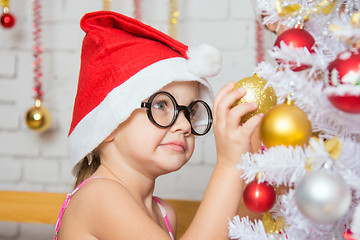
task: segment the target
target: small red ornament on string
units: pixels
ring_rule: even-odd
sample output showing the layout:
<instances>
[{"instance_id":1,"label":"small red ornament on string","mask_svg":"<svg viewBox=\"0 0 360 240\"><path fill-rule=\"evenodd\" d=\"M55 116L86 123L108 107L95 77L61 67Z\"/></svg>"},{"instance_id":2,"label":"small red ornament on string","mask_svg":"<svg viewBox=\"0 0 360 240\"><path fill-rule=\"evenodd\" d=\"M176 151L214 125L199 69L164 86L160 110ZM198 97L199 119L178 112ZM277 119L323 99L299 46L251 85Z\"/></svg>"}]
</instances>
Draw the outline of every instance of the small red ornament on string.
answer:
<instances>
[{"instance_id":1,"label":"small red ornament on string","mask_svg":"<svg viewBox=\"0 0 360 240\"><path fill-rule=\"evenodd\" d=\"M334 61L329 64L327 69L328 73L326 76L324 93L332 104L334 106L340 110L349 113L360 113L360 51L356 49L346 51L338 55L338 56Z\"/></svg>"},{"instance_id":2,"label":"small red ornament on string","mask_svg":"<svg viewBox=\"0 0 360 240\"><path fill-rule=\"evenodd\" d=\"M15 24L15 17L11 14L8 12L10 11L9 6L9 0L1 0L1 5L3 9L2 10L1 21L1 25L5 28L12 28Z\"/></svg>"},{"instance_id":3,"label":"small red ornament on string","mask_svg":"<svg viewBox=\"0 0 360 240\"><path fill-rule=\"evenodd\" d=\"M249 183L246 187L243 194L243 199L244 203L249 210L258 213L262 213L267 211L271 209L275 203L276 199L276 194L274 188L266 182L259 183L256 181L252 181L254 182Z\"/></svg>"},{"instance_id":4,"label":"small red ornament on string","mask_svg":"<svg viewBox=\"0 0 360 240\"><path fill-rule=\"evenodd\" d=\"M315 40L310 33L302 29L293 28L295 29L290 29L285 31L281 34L278 37L275 42L274 46L276 46L281 49L281 42L284 42L284 44L295 49L298 48L306 48L310 53L314 53L313 47L315 43ZM308 68L310 67L307 65L302 65L298 66L294 63L289 63L292 65L291 70L296 71L301 71ZM279 63L277 64L283 64L282 60L278 59L275 60Z\"/></svg>"}]
</instances>

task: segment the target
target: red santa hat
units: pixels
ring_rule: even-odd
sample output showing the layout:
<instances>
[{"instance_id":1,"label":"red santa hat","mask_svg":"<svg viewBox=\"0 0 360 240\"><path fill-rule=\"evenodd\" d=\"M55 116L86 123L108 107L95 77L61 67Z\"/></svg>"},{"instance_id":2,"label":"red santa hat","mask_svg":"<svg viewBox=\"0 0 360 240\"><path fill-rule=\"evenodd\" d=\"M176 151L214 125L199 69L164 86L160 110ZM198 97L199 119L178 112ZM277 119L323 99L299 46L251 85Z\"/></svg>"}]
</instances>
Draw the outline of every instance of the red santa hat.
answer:
<instances>
[{"instance_id":1,"label":"red santa hat","mask_svg":"<svg viewBox=\"0 0 360 240\"><path fill-rule=\"evenodd\" d=\"M126 120L135 109L140 107L140 103L161 88L174 81L196 81L200 83L200 98L211 104L213 96L210 84L205 78L216 75L220 71L221 59L219 51L212 46L203 44L197 47L189 47L161 32L136 20L114 12L102 11L85 14L80 24L86 34L83 41L81 59L81 63L77 93L74 105L72 121L68 137L68 145L69 157L74 165L95 149L99 144L117 128L119 124Z\"/></svg>"}]
</instances>

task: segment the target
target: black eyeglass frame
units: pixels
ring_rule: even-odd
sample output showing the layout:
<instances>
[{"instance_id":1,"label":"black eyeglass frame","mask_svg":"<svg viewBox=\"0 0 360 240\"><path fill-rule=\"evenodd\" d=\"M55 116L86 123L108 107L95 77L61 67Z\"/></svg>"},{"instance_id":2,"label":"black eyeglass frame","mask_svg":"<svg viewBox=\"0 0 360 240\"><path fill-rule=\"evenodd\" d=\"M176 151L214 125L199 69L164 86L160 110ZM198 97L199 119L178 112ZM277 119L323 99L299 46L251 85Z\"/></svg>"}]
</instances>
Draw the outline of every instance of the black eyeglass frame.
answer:
<instances>
[{"instance_id":1,"label":"black eyeglass frame","mask_svg":"<svg viewBox=\"0 0 360 240\"><path fill-rule=\"evenodd\" d=\"M212 112L209 106L205 101L201 100L197 100L192 102L189 106L179 105L174 97L169 93L164 91L160 91L152 95L147 102L142 102L141 104L141 108L146 108L147 110L147 115L150 121L155 125L161 128L167 128L173 125L177 119L180 112L184 110L184 115L187 120L189 121L191 128L191 133L198 136L202 136L209 132L211 128L213 119L212 116ZM168 125L164 126L157 123L153 117L151 110L152 103L155 98L155 97L160 94L164 94L168 96L172 102L175 107L174 111L174 115L172 120ZM193 128L190 118L190 112L193 106L199 102L204 105L207 111L208 115L208 123L207 127L204 132L205 133L197 133Z\"/></svg>"}]
</instances>

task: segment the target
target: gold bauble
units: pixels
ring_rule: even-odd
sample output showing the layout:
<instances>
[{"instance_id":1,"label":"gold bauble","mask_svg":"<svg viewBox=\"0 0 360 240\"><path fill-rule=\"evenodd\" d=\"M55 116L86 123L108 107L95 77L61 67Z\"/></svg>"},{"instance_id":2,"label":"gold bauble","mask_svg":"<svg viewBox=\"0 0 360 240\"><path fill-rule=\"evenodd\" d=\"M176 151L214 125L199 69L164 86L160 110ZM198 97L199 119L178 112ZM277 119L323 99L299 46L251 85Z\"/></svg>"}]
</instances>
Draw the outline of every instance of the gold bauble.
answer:
<instances>
[{"instance_id":1,"label":"gold bauble","mask_svg":"<svg viewBox=\"0 0 360 240\"><path fill-rule=\"evenodd\" d=\"M25 119L27 126L32 130L39 132L43 132L47 130L50 127L51 123L51 116L49 111L45 108L40 106L41 105L37 102L34 107L31 108L26 112Z\"/></svg>"},{"instance_id":2,"label":"gold bauble","mask_svg":"<svg viewBox=\"0 0 360 240\"><path fill-rule=\"evenodd\" d=\"M266 113L263 118L260 125L260 133L263 144L268 148L270 147L283 145L288 146L306 146L312 134L311 124L306 115L303 111L291 103L286 101L286 103L275 106Z\"/></svg>"},{"instance_id":3,"label":"gold bauble","mask_svg":"<svg viewBox=\"0 0 360 240\"><path fill-rule=\"evenodd\" d=\"M257 102L258 106L258 109L252 112L247 113L241 118L241 122L243 123L253 116L259 113L264 113L266 112L277 103L277 97L273 88L268 85L264 88L267 83L267 81L261 78L256 75L252 77L248 77L241 80L237 82L234 88L235 89L242 87L247 93L240 99L235 102L233 106L243 103L248 102Z\"/></svg>"}]
</instances>

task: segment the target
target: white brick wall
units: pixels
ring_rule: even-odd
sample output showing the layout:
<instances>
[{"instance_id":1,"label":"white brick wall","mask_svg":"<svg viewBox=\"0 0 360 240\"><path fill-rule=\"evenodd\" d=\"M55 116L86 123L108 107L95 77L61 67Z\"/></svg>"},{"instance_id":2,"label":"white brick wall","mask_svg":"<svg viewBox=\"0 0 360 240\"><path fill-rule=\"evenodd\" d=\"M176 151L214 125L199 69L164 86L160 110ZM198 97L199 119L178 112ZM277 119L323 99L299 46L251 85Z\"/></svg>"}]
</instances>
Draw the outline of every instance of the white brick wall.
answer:
<instances>
[{"instance_id":1,"label":"white brick wall","mask_svg":"<svg viewBox=\"0 0 360 240\"><path fill-rule=\"evenodd\" d=\"M42 41L44 49L42 66L43 76L43 87L45 94L43 104L51 111L53 123L49 132L41 134L29 130L24 122L25 112L33 105L32 32L32 0L11 0L10 11L15 15L17 22L15 27L9 30L0 28L0 190L11 190L66 192L70 191L73 181L71 174L71 165L66 153L66 140L76 88L79 65L81 43L83 35L78 22L85 12L101 10L103 2L99 0L42 0L42 7L43 24ZM224 67L221 73L210 80L216 93L226 83L231 80L236 81L251 75L255 62L255 33L253 12L251 8L250 0L183 0L178 2L180 13L178 31L178 39L189 45L195 45L203 42L212 44L222 51ZM156 194L168 198L201 199L216 160L216 152L212 132L207 137L199 138L194 155L189 164L179 171L159 178ZM50 239L53 226L33 224L0 223L0 239L16 240L23 239ZM167 0L142 0L141 5L141 12L144 22L166 32L169 11ZM113 10L133 16L133 0L112 0Z\"/></svg>"}]
</instances>

